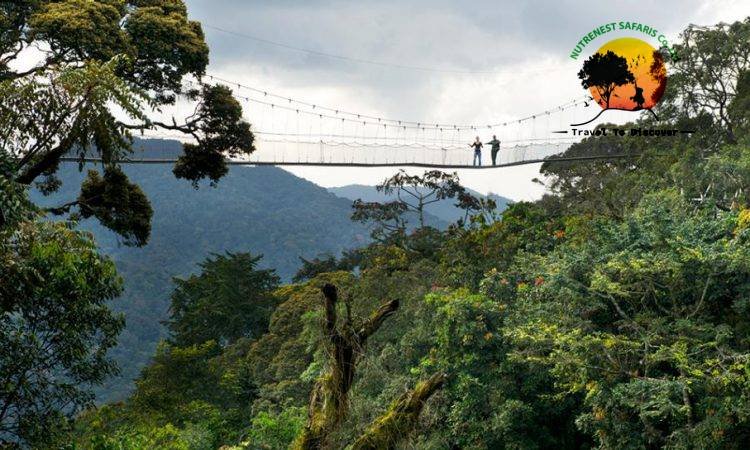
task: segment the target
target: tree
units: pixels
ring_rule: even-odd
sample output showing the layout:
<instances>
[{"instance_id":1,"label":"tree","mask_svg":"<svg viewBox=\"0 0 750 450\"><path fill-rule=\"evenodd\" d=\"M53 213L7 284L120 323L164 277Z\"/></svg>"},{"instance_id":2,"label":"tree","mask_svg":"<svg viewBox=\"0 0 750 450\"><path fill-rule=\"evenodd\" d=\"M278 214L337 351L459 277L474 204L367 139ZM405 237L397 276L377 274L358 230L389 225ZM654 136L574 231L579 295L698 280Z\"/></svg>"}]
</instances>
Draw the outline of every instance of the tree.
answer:
<instances>
[{"instance_id":1,"label":"tree","mask_svg":"<svg viewBox=\"0 0 750 450\"><path fill-rule=\"evenodd\" d=\"M324 448L329 435L341 422L347 414L348 406L348 395L354 381L355 370L367 341L382 325L386 319L398 310L399 300L393 300L384 304L360 325L354 325L347 305L347 316L339 328L337 324L337 312L338 292L335 286L327 283L322 289L325 301L325 336L329 356L329 370L320 376L313 389L310 398L307 423L293 444L291 448L310 450Z\"/></svg>"},{"instance_id":2,"label":"tree","mask_svg":"<svg viewBox=\"0 0 750 450\"><path fill-rule=\"evenodd\" d=\"M184 279L174 278L175 286L170 309L171 317L166 323L171 335L171 340L178 346L198 345L211 340L222 345L230 344L242 337L257 338L267 331L269 320L277 302L272 293L277 286L280 280L273 270L263 270L256 268L262 256L255 257L248 253L228 253L224 255L213 255L200 264L201 273Z\"/></svg>"},{"instance_id":3,"label":"tree","mask_svg":"<svg viewBox=\"0 0 750 450\"><path fill-rule=\"evenodd\" d=\"M3 229L0 241L0 365L0 446L22 443L41 447L55 440L58 431L66 427L66 419L92 403L93 395L90 388L117 372L114 362L107 356L124 324L122 317L111 312L107 303L121 293L121 282L111 261L97 254L94 244L88 236L60 224L45 222L22 222L13 229Z\"/></svg>"},{"instance_id":4,"label":"tree","mask_svg":"<svg viewBox=\"0 0 750 450\"><path fill-rule=\"evenodd\" d=\"M19 222L28 217L30 208L28 202L25 189L13 180L14 167L14 163L10 157L0 151L0 230L13 228Z\"/></svg>"},{"instance_id":5,"label":"tree","mask_svg":"<svg viewBox=\"0 0 750 450\"><path fill-rule=\"evenodd\" d=\"M736 94L727 108L727 114L737 134L748 135L750 131L750 68L746 71L742 72L737 80L736 90Z\"/></svg>"},{"instance_id":6,"label":"tree","mask_svg":"<svg viewBox=\"0 0 750 450\"><path fill-rule=\"evenodd\" d=\"M390 196L396 195L396 200L383 203L375 202L363 202L360 198L353 203L352 220L363 223L374 223L372 234L373 238L383 243L402 242L406 232L407 223L406 214L416 214L418 218L418 229L426 229L425 216L425 206L447 199L458 199L457 206L467 211L467 217L471 211L477 212L481 215L494 208L493 203L483 202L471 196L461 184L456 173L450 174L438 170L427 171L421 176L408 175L403 169L376 187L377 191Z\"/></svg>"},{"instance_id":7,"label":"tree","mask_svg":"<svg viewBox=\"0 0 750 450\"><path fill-rule=\"evenodd\" d=\"M633 74L629 71L627 60L610 50L603 54L596 52L585 61L581 70L579 71L578 76L584 88L586 89L595 88L604 103L603 108L608 109L610 102L610 98L615 88L635 81Z\"/></svg>"},{"instance_id":8,"label":"tree","mask_svg":"<svg viewBox=\"0 0 750 450\"><path fill-rule=\"evenodd\" d=\"M678 117L692 116L696 117L707 113L721 129L727 142L737 143L736 129L741 118L731 113L730 105L738 92L738 84L743 74L750 70L750 16L744 20L729 24L723 23L712 27L690 26L681 34L679 43L675 47L675 51L679 58L673 64L673 72L670 76L670 88L667 92L666 102L662 100L664 110Z\"/></svg>"},{"instance_id":9,"label":"tree","mask_svg":"<svg viewBox=\"0 0 750 450\"><path fill-rule=\"evenodd\" d=\"M395 194L399 202L406 206L407 211L417 212L419 219L419 228L425 228L424 209L427 205L446 199L454 198L460 194L465 194L465 189L459 183L459 179L456 173L450 174L438 170L427 171L421 176L409 176L404 170L400 171L376 187L378 192L382 192L389 196Z\"/></svg>"},{"instance_id":10,"label":"tree","mask_svg":"<svg viewBox=\"0 0 750 450\"><path fill-rule=\"evenodd\" d=\"M0 304L3 308L0 322L0 412L0 440L45 445L55 437L55 428L92 401L91 387L117 371L107 355L124 323L105 304L120 293L120 282L110 261L97 255L88 236L73 231L74 221L64 224L38 223L40 213L70 214L70 218L93 217L122 236L126 245L145 245L150 234L151 206L139 187L129 182L117 164L130 153L135 133L151 129L167 129L189 134L196 143L187 144L174 173L193 182L208 176L214 182L226 172L226 156L253 152L253 135L228 87L203 85L202 80L209 56L200 24L189 20L182 0L35 0L0 3L0 234ZM23 191L33 183L44 193L54 192L61 185L55 174L62 157L77 156L81 170L87 157L100 158L103 174L91 171L76 200L45 211L28 204ZM195 113L183 121L164 123L150 120L150 113L171 106L180 98L195 103ZM183 82L193 80L198 87L185 88Z\"/></svg>"},{"instance_id":11,"label":"tree","mask_svg":"<svg viewBox=\"0 0 750 450\"><path fill-rule=\"evenodd\" d=\"M184 152L175 168L175 175L193 182L206 177L215 182L226 172L226 156L248 154L254 150L251 128L241 117L241 108L227 87L203 85L201 80L208 62L208 51L200 24L189 20L183 0L95 0L3 2L0 6L0 22L3 26L0 45L0 153L13 162L13 179L23 186L37 181L43 192L52 192L60 186L54 175L61 158L70 155L79 156L82 165L85 157L101 157L105 183L113 179L125 186L122 173L115 174L118 162L130 152L134 133L150 129L164 129L185 133L196 142L184 145ZM114 222L104 213L110 208L127 209L107 196L96 197L97 207L88 207L92 198L82 195L79 199L51 211L60 214L79 208L125 236L127 245L144 245L149 232L143 223L150 220L151 211L143 200L126 205L131 212L119 211L120 218L135 218L134 222L119 220ZM180 123L175 119L168 123L151 120L148 113L172 105L180 97L196 103L195 113ZM183 81L187 77L195 79L199 87L184 88ZM28 65L17 64L20 59L33 59L31 68L17 69ZM37 58L32 58L32 49L43 49Z\"/></svg>"},{"instance_id":12,"label":"tree","mask_svg":"<svg viewBox=\"0 0 750 450\"><path fill-rule=\"evenodd\" d=\"M514 257L521 251L532 251L536 253L545 253L553 248L558 240L555 235L563 226L562 221L554 211L550 211L537 203L518 202L512 205L502 213L502 219L487 225L473 228L463 229L455 228L451 230L450 239L441 246L439 262L442 284L456 288L465 287L477 290L488 272L494 270L504 270L513 264Z\"/></svg>"},{"instance_id":13,"label":"tree","mask_svg":"<svg viewBox=\"0 0 750 450\"><path fill-rule=\"evenodd\" d=\"M600 214L621 217L624 211L635 206L642 197L644 185L655 186L680 184L681 180L670 173L669 168L678 156L673 148L674 140L644 137L619 136L610 133L606 135L590 137L572 145L562 154L550 157L541 166L540 173L545 176L546 186L555 196L554 200L566 211L572 212ZM602 156L601 160L584 162L559 160L563 158L572 158L586 156ZM626 130L640 124L624 124L620 129ZM611 129L616 127L612 124L602 124L601 127ZM685 153L683 147L679 151Z\"/></svg>"},{"instance_id":14,"label":"tree","mask_svg":"<svg viewBox=\"0 0 750 450\"><path fill-rule=\"evenodd\" d=\"M312 278L321 273L333 272L338 270L339 264L338 260L334 255L327 253L316 257L311 260L309 260L299 257L300 261L302 265L293 278L293 282L301 282Z\"/></svg>"},{"instance_id":15,"label":"tree","mask_svg":"<svg viewBox=\"0 0 750 450\"><path fill-rule=\"evenodd\" d=\"M136 383L136 389L131 401L133 406L140 411L158 411L159 415L174 423L182 423L190 418L191 408L198 402L212 403L231 402L231 397L225 390L220 388L220 381L222 372L212 360L220 355L221 347L214 341L208 341L200 344L177 347L162 341L156 350L152 363L143 369ZM212 389L205 388L212 385Z\"/></svg>"},{"instance_id":16,"label":"tree","mask_svg":"<svg viewBox=\"0 0 750 450\"><path fill-rule=\"evenodd\" d=\"M311 279L322 273L341 271L350 271L358 267L363 258L362 253L358 248L353 250L345 251L338 260L334 255L328 254L320 255L310 260L301 257L299 258L302 263L302 266L293 277L292 281L299 282Z\"/></svg>"}]
</instances>

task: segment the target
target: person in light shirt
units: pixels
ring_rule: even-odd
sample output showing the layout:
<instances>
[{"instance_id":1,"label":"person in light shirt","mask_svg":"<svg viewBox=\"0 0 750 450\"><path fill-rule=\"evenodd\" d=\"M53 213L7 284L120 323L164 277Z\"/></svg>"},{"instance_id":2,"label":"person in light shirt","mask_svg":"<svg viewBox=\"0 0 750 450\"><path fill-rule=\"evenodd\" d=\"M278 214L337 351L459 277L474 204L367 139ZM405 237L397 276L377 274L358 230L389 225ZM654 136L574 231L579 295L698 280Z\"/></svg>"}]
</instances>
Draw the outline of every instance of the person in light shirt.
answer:
<instances>
[{"instance_id":1,"label":"person in light shirt","mask_svg":"<svg viewBox=\"0 0 750 450\"><path fill-rule=\"evenodd\" d=\"M479 136L477 136L474 143L470 144L469 146L474 148L474 152L472 166L481 166L481 150L483 146Z\"/></svg>"}]
</instances>

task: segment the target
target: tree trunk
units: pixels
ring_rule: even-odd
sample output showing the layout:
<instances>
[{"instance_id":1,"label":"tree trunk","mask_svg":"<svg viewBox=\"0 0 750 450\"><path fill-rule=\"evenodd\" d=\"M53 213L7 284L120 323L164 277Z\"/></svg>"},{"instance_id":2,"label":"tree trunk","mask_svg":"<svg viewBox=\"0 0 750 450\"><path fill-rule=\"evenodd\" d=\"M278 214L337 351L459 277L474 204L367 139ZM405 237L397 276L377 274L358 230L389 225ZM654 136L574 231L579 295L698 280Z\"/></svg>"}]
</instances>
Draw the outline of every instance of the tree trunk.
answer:
<instances>
[{"instance_id":1,"label":"tree trunk","mask_svg":"<svg viewBox=\"0 0 750 450\"><path fill-rule=\"evenodd\" d=\"M325 299L326 322L325 327L329 343L330 369L317 380L312 392L308 408L308 419L306 425L290 447L295 450L311 450L324 448L330 434L346 416L348 409L348 394L353 384L356 366L368 338L377 331L387 318L399 308L399 302L395 300L383 305L364 322L357 331L347 319L338 330L336 325L337 319L336 313L337 291L336 287L327 283L322 289Z\"/></svg>"},{"instance_id":2,"label":"tree trunk","mask_svg":"<svg viewBox=\"0 0 750 450\"><path fill-rule=\"evenodd\" d=\"M424 228L425 225L424 220L424 207L423 198L420 194L419 203L419 212L420 228Z\"/></svg>"}]
</instances>

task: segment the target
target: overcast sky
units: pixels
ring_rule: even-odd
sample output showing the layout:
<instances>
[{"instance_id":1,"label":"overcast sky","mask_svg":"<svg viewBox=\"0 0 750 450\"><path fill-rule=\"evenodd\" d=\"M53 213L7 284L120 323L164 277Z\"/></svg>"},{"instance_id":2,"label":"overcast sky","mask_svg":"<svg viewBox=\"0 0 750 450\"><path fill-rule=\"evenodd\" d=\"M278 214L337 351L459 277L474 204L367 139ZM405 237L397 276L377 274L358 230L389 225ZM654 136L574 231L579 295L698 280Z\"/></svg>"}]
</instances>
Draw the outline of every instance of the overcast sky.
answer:
<instances>
[{"instance_id":1,"label":"overcast sky","mask_svg":"<svg viewBox=\"0 0 750 450\"><path fill-rule=\"evenodd\" d=\"M607 22L637 21L654 27L674 41L681 30L691 23L709 25L721 21L735 21L750 15L750 0L672 0L650 1L620 0L594 1L546 0L515 1L501 0L449 1L441 0L419 1L363 0L355 2L304 0L247 1L237 0L186 0L191 17L203 23L211 53L210 73L313 103L379 116L426 122L469 123L499 122L533 113L565 102L582 94L576 75L578 64L567 56L582 36L592 29ZM483 192L493 192L518 200L539 198L544 188L531 182L539 170L537 165L459 173L465 185ZM354 183L375 184L392 173L394 169L291 168L291 172L327 187ZM442 69L434 72L386 67L312 55L262 43L214 29L223 29L322 52L396 64ZM479 74L454 73L450 71L490 71L495 73ZM249 115L250 123L260 120Z\"/></svg>"}]
</instances>

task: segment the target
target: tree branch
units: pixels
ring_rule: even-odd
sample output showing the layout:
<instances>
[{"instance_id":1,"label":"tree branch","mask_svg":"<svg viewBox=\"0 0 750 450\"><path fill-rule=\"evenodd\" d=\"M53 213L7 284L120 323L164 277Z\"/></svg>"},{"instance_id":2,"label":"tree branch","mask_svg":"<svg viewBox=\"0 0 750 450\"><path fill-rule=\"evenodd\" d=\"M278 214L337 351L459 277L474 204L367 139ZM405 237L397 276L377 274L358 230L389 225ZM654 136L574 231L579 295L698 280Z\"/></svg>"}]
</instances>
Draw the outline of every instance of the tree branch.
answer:
<instances>
[{"instance_id":1,"label":"tree branch","mask_svg":"<svg viewBox=\"0 0 750 450\"><path fill-rule=\"evenodd\" d=\"M55 165L61 157L65 155L73 146L75 140L71 134L69 134L55 148L43 155L41 159L38 162L18 176L15 181L20 184L27 185L31 184L37 177Z\"/></svg>"},{"instance_id":2,"label":"tree branch","mask_svg":"<svg viewBox=\"0 0 750 450\"><path fill-rule=\"evenodd\" d=\"M400 440L409 434L415 427L426 402L445 383L446 375L438 372L427 380L417 384L413 391L406 392L393 402L386 412L373 422L354 443L350 449L354 450L370 450L395 449Z\"/></svg>"},{"instance_id":3,"label":"tree branch","mask_svg":"<svg viewBox=\"0 0 750 450\"><path fill-rule=\"evenodd\" d=\"M369 337L378 330L385 320L387 318L398 310L400 304L399 300L393 300L381 306L362 326L357 335L361 344L364 344Z\"/></svg>"}]
</instances>

